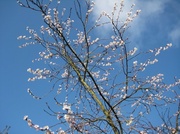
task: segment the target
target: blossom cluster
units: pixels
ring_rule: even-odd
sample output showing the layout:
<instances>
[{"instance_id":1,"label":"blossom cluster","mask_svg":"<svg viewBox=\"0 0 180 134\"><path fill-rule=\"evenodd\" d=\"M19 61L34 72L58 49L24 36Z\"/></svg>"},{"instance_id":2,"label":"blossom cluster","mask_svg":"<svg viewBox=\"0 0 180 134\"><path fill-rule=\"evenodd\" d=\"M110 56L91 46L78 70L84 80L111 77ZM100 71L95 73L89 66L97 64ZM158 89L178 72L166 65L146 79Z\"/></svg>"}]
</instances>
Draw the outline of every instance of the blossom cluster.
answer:
<instances>
[{"instance_id":1,"label":"blossom cluster","mask_svg":"<svg viewBox=\"0 0 180 134\"><path fill-rule=\"evenodd\" d=\"M70 128L71 126L72 128L75 123L75 120L73 115L73 111L71 109L71 105L67 103L63 103L63 110L67 111L68 112L64 115L64 119L70 124Z\"/></svg>"},{"instance_id":2,"label":"blossom cluster","mask_svg":"<svg viewBox=\"0 0 180 134\"><path fill-rule=\"evenodd\" d=\"M168 43L166 46L158 48L156 48L153 50L150 49L149 52L154 53L155 53L155 56L159 55L162 50L163 50L163 51L168 49L168 48L172 47L172 43Z\"/></svg>"},{"instance_id":3,"label":"blossom cluster","mask_svg":"<svg viewBox=\"0 0 180 134\"><path fill-rule=\"evenodd\" d=\"M39 125L33 123L31 119L29 119L27 115L26 116L25 115L23 119L26 121L27 121L28 126L33 128L37 131L45 131L45 134L54 134L56 133L52 131L49 126L40 127ZM64 130L60 129L57 131L57 134L66 134L66 132Z\"/></svg>"},{"instance_id":4,"label":"blossom cluster","mask_svg":"<svg viewBox=\"0 0 180 134\"><path fill-rule=\"evenodd\" d=\"M28 79L28 81L35 81L37 79L45 79L50 76L51 72L50 70L46 69L47 68L41 69L37 68L36 70L31 69L33 68L29 68L28 67L27 72L34 74L32 75L36 75L33 77Z\"/></svg>"},{"instance_id":5,"label":"blossom cluster","mask_svg":"<svg viewBox=\"0 0 180 134\"><path fill-rule=\"evenodd\" d=\"M23 119L26 121L27 121L28 125L28 126L32 127L38 131L41 130L39 131L44 131L49 130L49 126L40 127L39 125L33 123L31 119L29 119L27 115L26 116L25 115Z\"/></svg>"}]
</instances>

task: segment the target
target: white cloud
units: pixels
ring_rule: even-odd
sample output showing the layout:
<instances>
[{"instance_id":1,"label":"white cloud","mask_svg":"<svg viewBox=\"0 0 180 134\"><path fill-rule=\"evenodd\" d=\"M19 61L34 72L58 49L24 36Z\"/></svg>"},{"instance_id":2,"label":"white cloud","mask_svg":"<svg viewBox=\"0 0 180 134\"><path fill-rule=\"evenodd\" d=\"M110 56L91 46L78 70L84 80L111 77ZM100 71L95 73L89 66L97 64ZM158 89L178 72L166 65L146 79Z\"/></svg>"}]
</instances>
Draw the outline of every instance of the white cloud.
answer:
<instances>
[{"instance_id":1,"label":"white cloud","mask_svg":"<svg viewBox=\"0 0 180 134\"><path fill-rule=\"evenodd\" d=\"M176 47L179 47L180 46L179 42L180 44L180 26L179 24L176 28L175 26L173 30L172 28L172 30L169 35L169 36Z\"/></svg>"},{"instance_id":2,"label":"white cloud","mask_svg":"<svg viewBox=\"0 0 180 134\"><path fill-rule=\"evenodd\" d=\"M142 39L143 33L145 31L149 30L153 30L153 28L150 28L148 24L148 22L153 20L154 19L159 19L164 11L166 4L169 0L158 1L156 0L150 0L143 1L135 0L136 8L141 9L142 11L141 13L132 24L132 28L130 30L131 40L133 40L134 44L138 46L144 46L144 43ZM162 24L157 24L160 25Z\"/></svg>"},{"instance_id":3,"label":"white cloud","mask_svg":"<svg viewBox=\"0 0 180 134\"><path fill-rule=\"evenodd\" d=\"M93 11L94 19L97 19L103 11L104 12L105 12L111 16L112 16L112 12L116 2L117 6L117 8L120 8L121 7L120 2L121 4L121 0L102 0L104 1L100 0L94 0L95 4L94 13ZM124 2L125 4L125 8L124 6L123 11L120 16L122 21L124 21L127 17L127 12L129 12L130 8L133 3L134 0L132 1L128 1ZM101 19L104 23L104 21L108 21L109 20L105 17ZM109 27L110 25L109 26L107 25L105 26L106 30L108 30L112 27ZM114 19L115 17L116 19L117 13L119 10L117 9Z\"/></svg>"},{"instance_id":4,"label":"white cloud","mask_svg":"<svg viewBox=\"0 0 180 134\"><path fill-rule=\"evenodd\" d=\"M164 1L156 0L151 0L147 1L149 0L144 1L140 1L136 0L136 3L139 8L141 8L146 15L147 16L153 13L156 13L157 15L163 12L165 7L165 4L170 1L168 0L162 0Z\"/></svg>"},{"instance_id":5,"label":"white cloud","mask_svg":"<svg viewBox=\"0 0 180 134\"><path fill-rule=\"evenodd\" d=\"M102 3L102 0L95 0L95 6L96 4L95 9L95 15L99 16L99 13L103 11L105 11L110 14L111 14L112 10L113 12L113 8L116 2L119 8L120 6L121 0L104 0ZM126 6L122 9L126 12L129 7L130 10L130 8L133 3L132 1L126 1L125 4ZM124 17L124 14L123 15Z\"/></svg>"},{"instance_id":6,"label":"white cloud","mask_svg":"<svg viewBox=\"0 0 180 134\"><path fill-rule=\"evenodd\" d=\"M163 13L165 12L166 5L167 7L168 2L171 2L171 0L141 0L143 1L135 0L123 0L125 1L124 4L125 5L123 9L124 13L119 16L123 19L121 20L125 20L127 17L127 12L129 12L130 8L133 3L135 3L135 8L134 12L138 9L142 10L142 11L138 17L136 18L135 19L131 25L133 27L129 29L128 32L130 35L130 41L133 41L133 44L137 46L142 46L143 42L142 41L143 32L147 30L153 30L146 24L150 21L148 20L159 19ZM102 11L105 11L111 15L114 5L115 2L119 2L120 4L120 0L94 0L95 4L96 3L94 15L94 19L97 18ZM109 31L112 28L107 26L105 30ZM178 38L180 36L176 37L177 36L177 34L174 38ZM162 24L156 24L160 26ZM173 31L172 34L173 36ZM175 32L177 32L176 30Z\"/></svg>"}]
</instances>

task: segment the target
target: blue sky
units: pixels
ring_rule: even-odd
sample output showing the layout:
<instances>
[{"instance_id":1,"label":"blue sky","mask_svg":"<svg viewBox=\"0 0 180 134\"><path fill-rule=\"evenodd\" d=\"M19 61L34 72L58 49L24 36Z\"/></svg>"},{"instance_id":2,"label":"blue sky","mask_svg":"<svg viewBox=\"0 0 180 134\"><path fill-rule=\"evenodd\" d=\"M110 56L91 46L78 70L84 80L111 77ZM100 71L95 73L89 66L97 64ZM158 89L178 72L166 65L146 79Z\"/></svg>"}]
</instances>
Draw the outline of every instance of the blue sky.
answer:
<instances>
[{"instance_id":1,"label":"blue sky","mask_svg":"<svg viewBox=\"0 0 180 134\"><path fill-rule=\"evenodd\" d=\"M47 88L52 86L49 84L45 84L33 85L27 82L29 75L26 70L30 67L35 66L31 61L38 55L38 50L35 50L35 47L30 47L19 49L18 47L22 42L16 39L18 36L26 34L26 26L29 26L34 29L38 30L42 24L42 20L37 13L18 6L15 1L7 0L2 0L0 4L0 16L1 18L0 25L0 69L0 131L7 125L11 126L10 133L16 134L19 133L23 133L30 134L35 133L35 130L29 128L23 118L26 114L33 119L33 121L43 126L43 125L52 124L57 121L56 118L51 117L42 111L46 108L45 102L48 98L38 101L33 99L27 92L27 87L38 87L42 90L36 93L40 93L43 89L47 90ZM136 6L137 9L141 9L142 11L140 15L134 22L129 32L131 41L133 45L137 46L141 50L145 50L150 49L164 45L171 42L174 46L168 50L164 52L158 57L159 61L155 69L148 73L156 72L165 73L165 80L170 83L173 79L173 76L180 78L180 63L179 59L180 55L180 0L163 0L159 1L153 0L147 0L146 2L142 0L135 0ZM107 5L102 3L95 9L97 13L99 9L100 10L109 10L112 4L107 2L109 7L107 9ZM133 3L126 3L127 7ZM99 0L94 1L98 4ZM66 1L65 5L69 3ZM108 27L106 29L108 32ZM93 15L96 17L96 14Z\"/></svg>"}]
</instances>

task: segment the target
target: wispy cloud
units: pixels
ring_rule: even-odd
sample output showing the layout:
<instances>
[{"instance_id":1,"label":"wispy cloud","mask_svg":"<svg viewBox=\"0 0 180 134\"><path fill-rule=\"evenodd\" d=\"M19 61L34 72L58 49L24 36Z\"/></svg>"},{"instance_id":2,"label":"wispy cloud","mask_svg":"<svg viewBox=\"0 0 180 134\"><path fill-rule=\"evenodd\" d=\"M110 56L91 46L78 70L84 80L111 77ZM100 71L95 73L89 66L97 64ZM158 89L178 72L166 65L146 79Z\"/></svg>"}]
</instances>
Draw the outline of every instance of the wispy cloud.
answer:
<instances>
[{"instance_id":1,"label":"wispy cloud","mask_svg":"<svg viewBox=\"0 0 180 134\"><path fill-rule=\"evenodd\" d=\"M155 0L145 1L141 1L135 0L136 8L138 8L142 10L142 12L141 13L131 25L132 25L132 27L129 32L130 32L131 38L133 40L134 44L139 46L142 47L146 47L144 46L149 45L146 41L145 43L143 38L146 38L150 40L147 42L151 42L152 44L157 43L152 41L154 38L152 34L147 35L143 34L147 31L151 32L149 31L155 30L155 28L160 29L156 27L158 27L163 24L160 24L160 20L157 24L157 20L160 19L161 15L165 10L166 4L170 1L168 0L159 1ZM156 26L155 27L151 26L149 22L153 23L153 21L156 22ZM149 36L149 38L145 37L143 36Z\"/></svg>"},{"instance_id":2,"label":"wispy cloud","mask_svg":"<svg viewBox=\"0 0 180 134\"><path fill-rule=\"evenodd\" d=\"M169 34L169 36L174 44L175 44L176 47L179 47L180 45L180 24L178 25L172 29L172 30Z\"/></svg>"},{"instance_id":3,"label":"wispy cloud","mask_svg":"<svg viewBox=\"0 0 180 134\"><path fill-rule=\"evenodd\" d=\"M133 27L128 30L129 37L130 35L130 40L133 41L133 44L140 47L144 46L144 38L147 38L144 34L147 30L151 32L152 30L156 31L157 29L162 31L160 31L156 32L157 39L161 40L163 34L163 37L167 36L168 37L175 42L180 38L180 27L178 28L176 27L173 29L168 28L167 23L166 24L162 23L163 20L165 15L169 15L169 13L174 9L168 9L169 4L171 4L172 0L148 0L144 1L134 0L129 0L127 1L125 0L124 5L123 12L120 17L124 20L127 18L127 13L130 9L132 4L135 4L135 10L139 9L142 11L138 17L131 23L131 27ZM111 15L113 8L115 3L120 3L120 0L94 0L96 4L94 11L94 19L98 17L99 13L103 12L101 11L106 11L107 13ZM105 29L108 32L111 28L111 27L106 26ZM156 42L155 41L151 41L152 44L161 42L156 40ZM148 38L153 38L154 35L149 34L148 36L152 36ZM172 24L177 25L177 21ZM155 27L151 27L150 25L155 25ZM154 24L152 24L153 22L154 20Z\"/></svg>"},{"instance_id":4,"label":"wispy cloud","mask_svg":"<svg viewBox=\"0 0 180 134\"><path fill-rule=\"evenodd\" d=\"M120 3L122 2L119 0L103 0L105 1L99 0L95 0L95 6L93 14L95 16L92 18L97 19L99 17L100 13L105 12L111 16L112 16L112 12L116 2L117 5L117 8L120 8L121 7ZM123 12L121 12L120 17L122 21L126 21L125 20L127 17L127 13L129 12L130 8L132 5L133 4L132 1L128 1L124 2L125 6L123 8ZM109 25L105 25L104 27L107 31L111 29L112 27ZM104 23L104 21L108 21L109 20L105 17L104 17L101 19ZM115 17L116 19L117 13L119 10L117 9L114 19Z\"/></svg>"}]
</instances>

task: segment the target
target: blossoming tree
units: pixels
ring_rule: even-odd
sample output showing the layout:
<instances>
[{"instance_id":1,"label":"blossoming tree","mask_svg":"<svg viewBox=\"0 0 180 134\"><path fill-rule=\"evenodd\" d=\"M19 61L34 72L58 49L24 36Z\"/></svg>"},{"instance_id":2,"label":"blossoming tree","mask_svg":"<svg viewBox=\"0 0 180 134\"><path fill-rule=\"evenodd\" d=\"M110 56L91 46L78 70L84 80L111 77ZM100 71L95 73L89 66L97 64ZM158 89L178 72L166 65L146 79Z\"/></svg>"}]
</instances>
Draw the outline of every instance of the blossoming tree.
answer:
<instances>
[{"instance_id":1,"label":"blossoming tree","mask_svg":"<svg viewBox=\"0 0 180 134\"><path fill-rule=\"evenodd\" d=\"M41 126L34 123L28 116L24 116L24 120L27 121L28 125L36 130L43 131L47 134L51 134L56 133L60 134L71 133L113 133L117 134L130 133L138 133L142 134L149 133L178 133L179 129L179 122L180 106L178 93L180 80L174 77L174 83L170 84L166 84L163 80L163 74L160 73L152 76L147 74L149 72L144 69L150 69L150 66L158 61L156 57L162 51L164 51L173 45L171 43L159 48L151 49L144 52L138 51L135 45L133 48L126 33L130 23L139 15L140 10L133 12L133 4L130 9L125 20L120 19L123 11L124 1L115 4L111 14L104 12L100 13L96 21L92 21L92 15L95 2L88 0L74 0L74 4L70 5L67 10L60 5L65 1L39 0L31 0L21 1L17 0L18 4L23 7L39 12L42 16L44 23L40 28L40 32L37 32L33 29L27 27L30 36L19 36L18 39L24 39L28 41L19 47L24 47L35 44L44 47L43 51L39 52L39 57L32 61L45 63L46 68L40 69L36 69L28 68L27 71L35 75L27 80L30 81L35 81L39 79L44 79L52 82L52 87L51 92L55 91L58 94L53 98L57 106L63 108L59 111L53 111L53 108L47 102L47 108L57 117L59 124L59 130L54 130L53 126ZM106 25L110 25L112 30L102 37L100 32ZM28 92L34 99L42 99L43 97L35 95L29 87ZM159 120L157 124L152 118L156 112L156 120ZM171 108L176 108L176 113L172 113ZM58 100L64 97L64 102Z\"/></svg>"}]
</instances>

